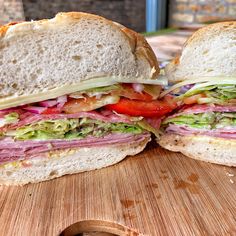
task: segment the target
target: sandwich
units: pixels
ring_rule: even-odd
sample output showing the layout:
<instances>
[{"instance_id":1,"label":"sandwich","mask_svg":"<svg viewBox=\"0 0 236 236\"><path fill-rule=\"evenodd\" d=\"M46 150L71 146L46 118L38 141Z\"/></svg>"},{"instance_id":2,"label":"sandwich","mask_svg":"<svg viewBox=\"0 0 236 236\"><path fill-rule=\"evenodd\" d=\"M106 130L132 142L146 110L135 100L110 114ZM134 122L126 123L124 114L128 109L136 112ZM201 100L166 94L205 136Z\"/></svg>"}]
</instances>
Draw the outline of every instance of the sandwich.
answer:
<instances>
[{"instance_id":1,"label":"sandwich","mask_svg":"<svg viewBox=\"0 0 236 236\"><path fill-rule=\"evenodd\" d=\"M158 99L166 80L157 77L159 73L158 62L152 50L142 35L97 15L75 12L57 14L54 19L26 22L8 25L0 28L0 184L19 185L39 182L68 174L97 169L115 164L127 156L136 154L142 151L150 140L151 134L159 136L160 117L172 111L177 104L168 96Z\"/></svg>"},{"instance_id":2,"label":"sandwich","mask_svg":"<svg viewBox=\"0 0 236 236\"><path fill-rule=\"evenodd\" d=\"M162 121L162 126L164 133L159 142L161 146L171 151L180 152L189 157L208 162L230 166L236 166L236 21L231 21L212 24L202 28L193 34L186 42L181 55L173 60L166 68L166 74L173 85L167 90L163 92L161 96L171 93L175 94L179 109L174 112Z\"/></svg>"}]
</instances>

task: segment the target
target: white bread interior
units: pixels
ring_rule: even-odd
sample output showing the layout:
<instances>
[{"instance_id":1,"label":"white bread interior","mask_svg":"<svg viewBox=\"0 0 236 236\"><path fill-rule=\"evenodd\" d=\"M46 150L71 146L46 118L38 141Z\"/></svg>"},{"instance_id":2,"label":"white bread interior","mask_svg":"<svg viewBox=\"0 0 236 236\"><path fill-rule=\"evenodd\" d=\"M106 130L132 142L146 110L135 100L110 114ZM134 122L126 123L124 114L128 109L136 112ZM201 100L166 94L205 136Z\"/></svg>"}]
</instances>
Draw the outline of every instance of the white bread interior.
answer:
<instances>
[{"instance_id":1,"label":"white bread interior","mask_svg":"<svg viewBox=\"0 0 236 236\"><path fill-rule=\"evenodd\" d=\"M175 134L164 134L159 141L159 144L164 148L176 152L180 152L189 157L192 158L203 161L219 164L230 166L236 166L236 140L232 139L228 139L199 135L193 135L183 136Z\"/></svg>"},{"instance_id":2,"label":"white bread interior","mask_svg":"<svg viewBox=\"0 0 236 236\"><path fill-rule=\"evenodd\" d=\"M16 164L10 164L5 167L0 167L0 185L24 185L28 183L35 183L48 180L68 174L72 174L86 171L98 169L112 165L113 165L119 162L127 156L134 155L142 151L150 140L150 138L148 137L140 141L131 143L123 144L110 145L101 147L95 147L83 148L71 149L59 150L39 155L37 158L32 159L34 165L27 167L22 166L20 167Z\"/></svg>"},{"instance_id":3,"label":"white bread interior","mask_svg":"<svg viewBox=\"0 0 236 236\"><path fill-rule=\"evenodd\" d=\"M159 72L158 64L155 55L143 36L123 26L99 16L78 12L58 13L55 18L48 20L35 21L19 23L15 25L8 25L0 28L0 103L5 104L12 100L19 102L13 106L20 105L20 97L23 96L39 94L43 92L48 95L47 99L55 97L53 94L49 96L51 90L66 85L73 85L96 77L106 77L109 81L109 77L113 76L121 78L139 79L155 79ZM45 98L38 96L36 102ZM7 107L0 107L2 109Z\"/></svg>"},{"instance_id":4,"label":"white bread interior","mask_svg":"<svg viewBox=\"0 0 236 236\"><path fill-rule=\"evenodd\" d=\"M204 27L194 33L186 42L183 48L181 55L175 58L172 62L168 64L165 70L166 74L171 82L175 83L181 81L186 80L190 80L194 78L204 77L225 76L236 76L236 21L231 21L229 22L224 22L212 24Z\"/></svg>"}]
</instances>

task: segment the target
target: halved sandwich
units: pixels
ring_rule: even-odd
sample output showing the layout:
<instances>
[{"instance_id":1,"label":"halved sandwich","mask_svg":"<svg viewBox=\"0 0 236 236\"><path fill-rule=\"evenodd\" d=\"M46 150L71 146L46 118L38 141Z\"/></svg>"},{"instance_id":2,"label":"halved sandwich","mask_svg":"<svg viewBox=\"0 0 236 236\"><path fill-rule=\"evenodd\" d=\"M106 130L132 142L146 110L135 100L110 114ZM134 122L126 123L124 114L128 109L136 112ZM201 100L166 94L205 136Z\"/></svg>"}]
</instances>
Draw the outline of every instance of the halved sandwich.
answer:
<instances>
[{"instance_id":1,"label":"halved sandwich","mask_svg":"<svg viewBox=\"0 0 236 236\"><path fill-rule=\"evenodd\" d=\"M162 87L166 82L156 77L159 73L158 63L152 50L142 36L116 23L98 16L84 13L59 13L54 19L21 23L0 28L0 131L1 135L0 144L0 184L23 184L42 181L69 174L101 168L117 163L128 155L134 155L142 151L149 141L152 133L159 135L160 117L172 111L176 105L169 96L158 100Z\"/></svg>"},{"instance_id":2,"label":"halved sandwich","mask_svg":"<svg viewBox=\"0 0 236 236\"><path fill-rule=\"evenodd\" d=\"M163 96L169 93L176 94L176 100L180 109L168 117L162 122L162 126L165 132L159 143L163 147L172 151L180 152L192 158L214 163L231 166L236 166L236 21L213 24L205 27L194 33L187 41L180 57L177 58L167 66L166 73L170 80L174 85L168 90L162 93Z\"/></svg>"}]
</instances>

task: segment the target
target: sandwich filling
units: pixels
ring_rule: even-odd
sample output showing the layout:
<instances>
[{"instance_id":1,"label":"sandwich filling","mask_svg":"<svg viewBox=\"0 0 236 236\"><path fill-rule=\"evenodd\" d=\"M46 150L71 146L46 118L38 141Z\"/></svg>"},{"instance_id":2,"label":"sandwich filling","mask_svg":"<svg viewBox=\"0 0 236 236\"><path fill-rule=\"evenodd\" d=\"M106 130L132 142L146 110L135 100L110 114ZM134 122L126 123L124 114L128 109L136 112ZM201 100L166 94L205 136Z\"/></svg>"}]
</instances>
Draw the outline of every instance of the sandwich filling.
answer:
<instances>
[{"instance_id":1,"label":"sandwich filling","mask_svg":"<svg viewBox=\"0 0 236 236\"><path fill-rule=\"evenodd\" d=\"M180 108L177 113L168 117L162 122L162 126L167 133L173 133L181 135L202 135L218 137L228 139L236 139L236 84L232 81L234 83L226 84L218 83L220 84L205 83L186 85L182 87L177 91L174 92L176 96L176 100Z\"/></svg>"},{"instance_id":2,"label":"sandwich filling","mask_svg":"<svg viewBox=\"0 0 236 236\"><path fill-rule=\"evenodd\" d=\"M51 151L82 147L89 147L139 142L150 137L150 132L159 137L160 118L174 109L176 105L171 96L167 96L162 99L158 100L162 88L158 85L128 84L117 84L114 85L90 89L69 94L53 99L2 110L0 110L0 164L9 166L9 162L29 160L36 156L48 156Z\"/></svg>"}]
</instances>

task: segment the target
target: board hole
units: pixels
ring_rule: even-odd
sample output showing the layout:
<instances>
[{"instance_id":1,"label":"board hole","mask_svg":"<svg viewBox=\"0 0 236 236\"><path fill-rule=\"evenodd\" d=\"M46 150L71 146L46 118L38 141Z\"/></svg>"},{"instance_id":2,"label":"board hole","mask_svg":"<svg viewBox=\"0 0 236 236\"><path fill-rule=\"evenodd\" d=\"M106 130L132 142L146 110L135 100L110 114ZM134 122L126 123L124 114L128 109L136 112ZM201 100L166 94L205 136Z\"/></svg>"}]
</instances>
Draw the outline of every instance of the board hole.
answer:
<instances>
[{"instance_id":1,"label":"board hole","mask_svg":"<svg viewBox=\"0 0 236 236\"><path fill-rule=\"evenodd\" d=\"M125 236L129 235L136 236L140 235L138 232L122 225L115 223L106 221L96 220L84 220L86 221L81 221L73 224L69 226L64 230L61 232L60 236L79 236L86 235L109 236Z\"/></svg>"}]
</instances>

